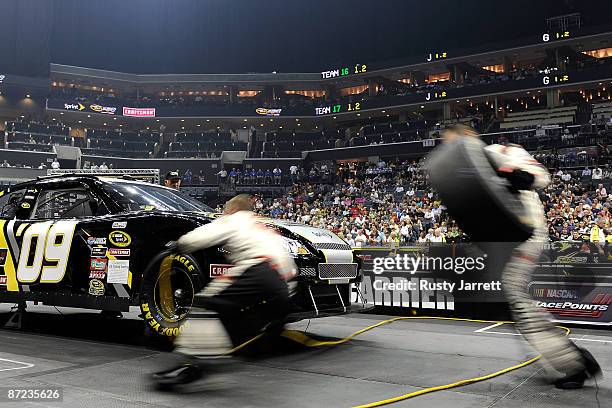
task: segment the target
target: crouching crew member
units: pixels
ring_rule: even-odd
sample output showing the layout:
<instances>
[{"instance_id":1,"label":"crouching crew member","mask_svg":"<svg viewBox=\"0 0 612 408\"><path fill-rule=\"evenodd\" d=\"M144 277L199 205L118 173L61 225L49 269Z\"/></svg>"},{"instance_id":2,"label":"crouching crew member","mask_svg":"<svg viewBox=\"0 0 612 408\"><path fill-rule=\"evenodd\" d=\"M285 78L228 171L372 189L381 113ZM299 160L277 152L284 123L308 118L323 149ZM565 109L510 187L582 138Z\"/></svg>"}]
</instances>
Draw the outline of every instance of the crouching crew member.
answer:
<instances>
[{"instance_id":1,"label":"crouching crew member","mask_svg":"<svg viewBox=\"0 0 612 408\"><path fill-rule=\"evenodd\" d=\"M536 190L547 186L550 182L550 176L546 168L534 159L528 152L518 145L506 145L494 144L485 147L487 156L499 175L510 182L512 190L519 194L522 203L532 220L535 229L532 237L517 246L502 273L502 285L517 328L523 336L543 357L542 361L549 372L559 378L554 381L555 386L562 389L581 388L587 378L601 375L601 369L592 355L586 350L578 347L551 323L551 315L544 310L536 306L528 291L528 283L548 239L548 231L543 206ZM446 141L459 137L477 137L478 133L473 129L463 125L457 125L445 131L442 135ZM492 240L500 239L492 236Z\"/></svg>"},{"instance_id":2,"label":"crouching crew member","mask_svg":"<svg viewBox=\"0 0 612 408\"><path fill-rule=\"evenodd\" d=\"M160 386L169 386L189 383L202 377L208 360L227 355L229 351L255 337L273 323L278 331L289 310L289 294L287 282L296 275L296 266L284 246L280 235L258 222L252 210L252 203L249 195L238 195L225 204L223 216L209 224L199 227L183 236L175 243L179 253L188 253L219 245L229 252L228 259L234 266L223 275L213 279L194 299L194 308L184 329L175 341L176 351L186 362L169 370L154 374L153 379Z\"/></svg>"}]
</instances>

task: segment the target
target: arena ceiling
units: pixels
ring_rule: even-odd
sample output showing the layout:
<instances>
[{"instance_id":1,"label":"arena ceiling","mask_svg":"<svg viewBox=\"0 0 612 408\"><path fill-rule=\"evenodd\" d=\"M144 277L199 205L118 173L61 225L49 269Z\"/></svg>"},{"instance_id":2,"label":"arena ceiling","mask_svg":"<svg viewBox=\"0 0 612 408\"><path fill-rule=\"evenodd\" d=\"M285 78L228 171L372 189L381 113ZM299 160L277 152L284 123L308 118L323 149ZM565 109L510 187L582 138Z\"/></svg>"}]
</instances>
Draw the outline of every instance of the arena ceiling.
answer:
<instances>
[{"instance_id":1,"label":"arena ceiling","mask_svg":"<svg viewBox=\"0 0 612 408\"><path fill-rule=\"evenodd\" d=\"M509 2L470 0L434 0L426 2L415 0L341 0L332 2L325 0L206 1L198 0L107 0L100 2L73 0L7 0L2 4L3 24L0 28L0 51L4 55L0 70L17 74L48 73L48 62L131 73L222 73L319 72L338 64L367 63L400 59L441 50L447 51L530 36L546 31L545 18L580 11L585 25L594 26L609 23L612 7L610 0L592 0L585 2L574 0L516 0Z\"/></svg>"}]
</instances>

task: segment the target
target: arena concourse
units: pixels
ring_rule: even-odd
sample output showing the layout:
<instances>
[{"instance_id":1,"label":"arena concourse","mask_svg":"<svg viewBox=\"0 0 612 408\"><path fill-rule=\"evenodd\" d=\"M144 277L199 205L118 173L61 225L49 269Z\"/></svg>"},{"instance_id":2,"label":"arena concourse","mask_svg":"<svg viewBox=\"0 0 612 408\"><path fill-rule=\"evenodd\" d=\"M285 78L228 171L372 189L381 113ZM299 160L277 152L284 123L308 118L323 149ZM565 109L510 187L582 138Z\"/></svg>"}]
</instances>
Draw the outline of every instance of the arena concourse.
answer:
<instances>
[{"instance_id":1,"label":"arena concourse","mask_svg":"<svg viewBox=\"0 0 612 408\"><path fill-rule=\"evenodd\" d=\"M244 407L599 407L612 406L612 44L609 1L515 1L513 6L444 0L424 4L412 1L267 2L77 1L10 0L0 10L0 234L0 407ZM277 270L288 304L273 310L277 297L263 297L256 288L234 293L248 279L239 262L254 248L271 252L253 262ZM256 225L200 239L211 243L188 251L183 241L189 231L207 231L252 207ZM188 355L186 343L220 341L219 329L194 329L219 317L231 347L216 356ZM203 298L230 293L257 299L230 313ZM160 383L160 371L180 360L198 375ZM231 331L245 320L254 328L263 316L270 319L244 338ZM288 278L274 260L287 258L292 272ZM468 145L487 159L479 167ZM249 239L273 231L267 242ZM456 169L440 180L441 167Z\"/></svg>"}]
</instances>

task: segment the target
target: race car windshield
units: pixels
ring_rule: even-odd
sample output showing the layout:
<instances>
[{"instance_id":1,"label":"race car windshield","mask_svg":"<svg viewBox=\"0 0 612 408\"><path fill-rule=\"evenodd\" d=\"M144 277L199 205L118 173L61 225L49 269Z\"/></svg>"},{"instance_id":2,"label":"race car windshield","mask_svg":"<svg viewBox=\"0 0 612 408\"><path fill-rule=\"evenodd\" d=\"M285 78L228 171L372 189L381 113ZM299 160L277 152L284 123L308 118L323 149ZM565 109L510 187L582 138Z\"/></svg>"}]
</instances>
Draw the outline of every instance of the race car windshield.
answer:
<instances>
[{"instance_id":1,"label":"race car windshield","mask_svg":"<svg viewBox=\"0 0 612 408\"><path fill-rule=\"evenodd\" d=\"M128 211L135 211L142 210L149 211L157 209L159 210L181 212L214 212L214 210L202 202L195 200L177 191L153 185L139 184L134 183L112 182L109 189L117 202Z\"/></svg>"}]
</instances>

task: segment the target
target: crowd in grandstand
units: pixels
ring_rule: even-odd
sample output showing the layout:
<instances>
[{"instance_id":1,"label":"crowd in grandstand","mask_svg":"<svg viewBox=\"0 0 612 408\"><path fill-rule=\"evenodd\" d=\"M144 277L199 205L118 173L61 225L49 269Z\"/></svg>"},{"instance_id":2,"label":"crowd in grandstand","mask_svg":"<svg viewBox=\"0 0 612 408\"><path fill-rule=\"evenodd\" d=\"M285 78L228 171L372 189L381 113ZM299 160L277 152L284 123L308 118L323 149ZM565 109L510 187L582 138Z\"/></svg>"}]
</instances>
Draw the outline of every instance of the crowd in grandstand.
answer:
<instances>
[{"instance_id":1,"label":"crowd in grandstand","mask_svg":"<svg viewBox=\"0 0 612 408\"><path fill-rule=\"evenodd\" d=\"M349 163L341 165L332 172L329 164L321 165L304 180L294 185L286 196L279 198L256 197L256 208L259 213L274 218L286 219L332 230L352 246L398 245L431 242L458 242L466 239L429 186L425 175L416 161L401 161L386 163L382 161L377 164L367 163ZM612 235L612 216L610 208L612 192L608 193L612 179L612 170L606 166L573 171L559 171L553 174L551 185L541 192L550 229L551 240L603 240Z\"/></svg>"}]
</instances>

